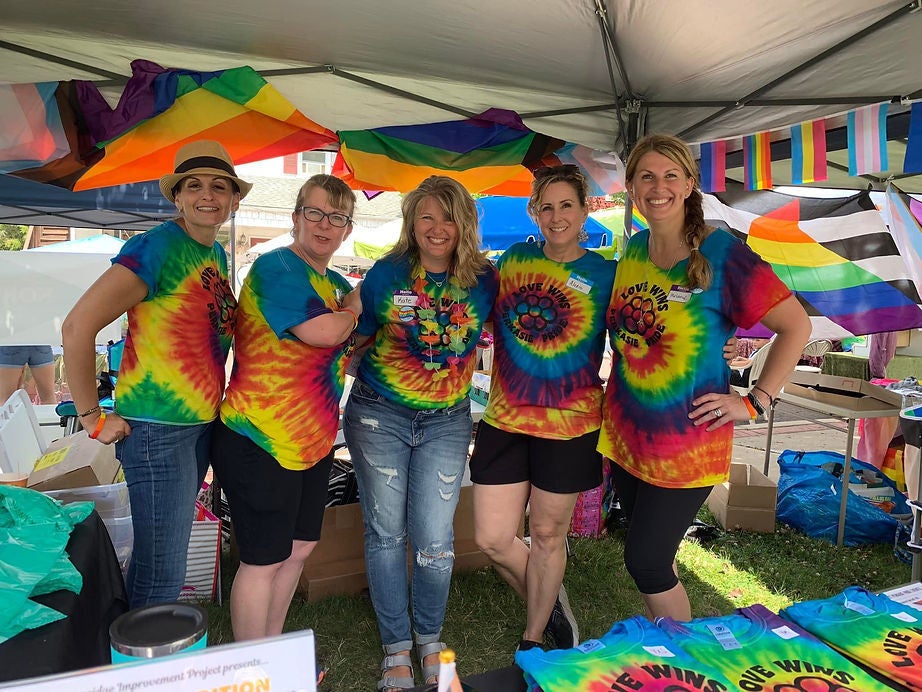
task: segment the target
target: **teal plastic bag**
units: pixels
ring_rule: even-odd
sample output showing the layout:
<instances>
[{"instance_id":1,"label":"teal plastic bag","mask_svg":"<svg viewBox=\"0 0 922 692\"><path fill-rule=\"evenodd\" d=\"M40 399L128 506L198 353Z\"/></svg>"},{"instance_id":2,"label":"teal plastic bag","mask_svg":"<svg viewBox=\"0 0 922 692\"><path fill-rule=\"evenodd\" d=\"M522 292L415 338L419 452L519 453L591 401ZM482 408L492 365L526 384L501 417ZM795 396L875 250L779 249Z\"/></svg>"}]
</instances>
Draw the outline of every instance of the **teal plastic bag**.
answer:
<instances>
[{"instance_id":1,"label":"teal plastic bag","mask_svg":"<svg viewBox=\"0 0 922 692\"><path fill-rule=\"evenodd\" d=\"M60 613L30 600L31 596L66 588L78 594L82 586L82 577L69 561L65 549L74 525L86 518L93 509L92 503L78 503L63 508L58 502L36 491L10 486L0 486L0 582L5 586L0 592L0 643L27 629L35 628L65 617Z\"/></svg>"}]
</instances>

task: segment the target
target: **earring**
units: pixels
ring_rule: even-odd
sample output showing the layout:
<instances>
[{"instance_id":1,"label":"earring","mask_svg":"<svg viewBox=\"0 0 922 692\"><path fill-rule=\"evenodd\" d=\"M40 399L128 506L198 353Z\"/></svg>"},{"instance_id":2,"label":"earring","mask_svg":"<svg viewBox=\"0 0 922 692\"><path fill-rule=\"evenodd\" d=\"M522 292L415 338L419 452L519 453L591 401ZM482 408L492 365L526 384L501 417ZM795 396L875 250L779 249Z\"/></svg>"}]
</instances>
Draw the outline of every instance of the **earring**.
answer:
<instances>
[{"instance_id":1,"label":"earring","mask_svg":"<svg viewBox=\"0 0 922 692\"><path fill-rule=\"evenodd\" d=\"M589 233L582 226L578 233L577 238L578 242L582 243L589 240Z\"/></svg>"}]
</instances>

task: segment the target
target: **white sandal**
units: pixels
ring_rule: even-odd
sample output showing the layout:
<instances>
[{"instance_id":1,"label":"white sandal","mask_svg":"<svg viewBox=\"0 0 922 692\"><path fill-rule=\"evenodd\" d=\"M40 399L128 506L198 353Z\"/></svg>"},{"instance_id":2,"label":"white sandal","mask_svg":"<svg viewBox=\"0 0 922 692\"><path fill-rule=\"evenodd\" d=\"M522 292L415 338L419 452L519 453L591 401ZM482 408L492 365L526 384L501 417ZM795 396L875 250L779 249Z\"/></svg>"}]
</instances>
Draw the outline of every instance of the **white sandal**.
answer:
<instances>
[{"instance_id":1,"label":"white sandal","mask_svg":"<svg viewBox=\"0 0 922 692\"><path fill-rule=\"evenodd\" d=\"M415 687L412 661L409 654L402 654L386 655L381 663L382 676L377 685L377 690L398 690L411 689ZM388 674L389 670L404 666L409 667L410 671L410 676L394 676Z\"/></svg>"},{"instance_id":2,"label":"white sandal","mask_svg":"<svg viewBox=\"0 0 922 692\"><path fill-rule=\"evenodd\" d=\"M433 684L438 682L439 669L439 663L426 665L424 661L427 656L438 653L447 648L445 643L439 641L425 644L417 644L416 649L424 682L425 685Z\"/></svg>"}]
</instances>

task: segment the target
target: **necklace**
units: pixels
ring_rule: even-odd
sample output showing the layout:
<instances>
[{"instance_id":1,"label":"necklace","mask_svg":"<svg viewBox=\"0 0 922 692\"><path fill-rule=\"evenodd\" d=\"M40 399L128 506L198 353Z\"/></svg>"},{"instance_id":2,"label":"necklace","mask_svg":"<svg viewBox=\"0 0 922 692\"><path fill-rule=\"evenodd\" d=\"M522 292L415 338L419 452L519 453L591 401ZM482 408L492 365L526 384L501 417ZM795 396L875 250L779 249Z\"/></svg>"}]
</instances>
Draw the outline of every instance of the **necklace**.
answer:
<instances>
[{"instance_id":1,"label":"necklace","mask_svg":"<svg viewBox=\"0 0 922 692\"><path fill-rule=\"evenodd\" d=\"M667 273L671 272L685 252L686 244L684 240L680 240L680 241L672 262L668 268L663 267L653 260L653 251L652 234L649 234L647 243L648 257L651 263Z\"/></svg>"},{"instance_id":2,"label":"necklace","mask_svg":"<svg viewBox=\"0 0 922 692\"><path fill-rule=\"evenodd\" d=\"M440 288L444 285L446 278L443 277L442 281L437 281L431 273L426 269L426 278L434 284L439 288Z\"/></svg>"},{"instance_id":3,"label":"necklace","mask_svg":"<svg viewBox=\"0 0 922 692\"><path fill-rule=\"evenodd\" d=\"M464 313L464 307L461 302L467 298L469 292L459 286L456 279L447 275L441 282L435 281L428 271L421 270L412 286L417 299L415 311L418 322L418 339L427 347L421 353L429 359L423 365L424 369L432 372L433 380L438 381L447 377L452 371L456 374L461 361L461 357L471 337L470 320ZM425 289L428 280L440 288L448 281L450 285L447 289L449 304L445 306L442 299L443 292L439 291L438 297L428 294ZM445 350L451 354L443 357L448 368L444 369L441 359Z\"/></svg>"}]
</instances>

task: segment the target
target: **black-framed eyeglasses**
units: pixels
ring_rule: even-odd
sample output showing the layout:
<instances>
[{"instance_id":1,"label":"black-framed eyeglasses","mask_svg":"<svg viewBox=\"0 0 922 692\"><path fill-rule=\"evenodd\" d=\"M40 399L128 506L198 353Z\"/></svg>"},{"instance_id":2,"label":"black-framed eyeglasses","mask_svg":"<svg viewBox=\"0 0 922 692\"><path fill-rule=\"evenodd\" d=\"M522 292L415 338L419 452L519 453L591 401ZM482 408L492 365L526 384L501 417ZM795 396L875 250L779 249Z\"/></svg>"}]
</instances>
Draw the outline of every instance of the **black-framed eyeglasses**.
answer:
<instances>
[{"instance_id":1,"label":"black-framed eyeglasses","mask_svg":"<svg viewBox=\"0 0 922 692\"><path fill-rule=\"evenodd\" d=\"M332 227L343 228L350 224L353 220L351 216L336 212L328 213L316 208L303 206L298 208L294 211L300 212L304 219L312 222L319 223L326 217Z\"/></svg>"},{"instance_id":2,"label":"black-framed eyeglasses","mask_svg":"<svg viewBox=\"0 0 922 692\"><path fill-rule=\"evenodd\" d=\"M562 164L555 166L543 166L534 170L534 175L535 179L539 179L552 176L582 176L582 171L578 165L572 164Z\"/></svg>"}]
</instances>

